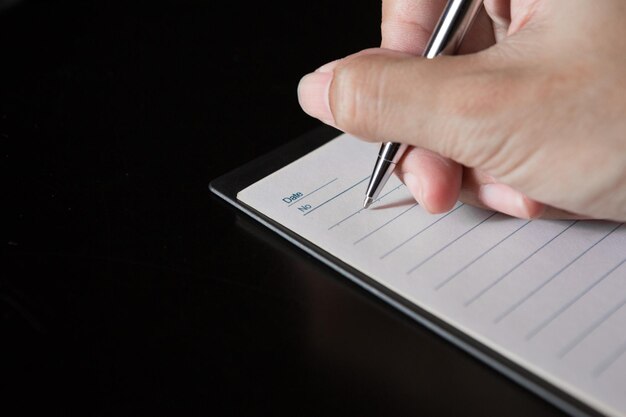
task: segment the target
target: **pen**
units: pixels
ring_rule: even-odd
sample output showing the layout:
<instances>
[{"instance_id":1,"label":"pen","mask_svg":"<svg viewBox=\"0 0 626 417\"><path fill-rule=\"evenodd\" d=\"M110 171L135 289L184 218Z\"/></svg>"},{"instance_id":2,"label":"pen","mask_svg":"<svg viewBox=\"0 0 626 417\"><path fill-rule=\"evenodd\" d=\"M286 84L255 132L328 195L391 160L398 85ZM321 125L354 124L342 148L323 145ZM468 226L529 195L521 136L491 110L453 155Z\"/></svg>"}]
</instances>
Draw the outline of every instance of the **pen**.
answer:
<instances>
[{"instance_id":1,"label":"pen","mask_svg":"<svg viewBox=\"0 0 626 417\"><path fill-rule=\"evenodd\" d=\"M422 55L424 58L431 59L441 54L450 55L455 53L478 12L482 4L482 0L448 0L444 10ZM398 163L408 145L392 142L384 142L381 147L367 188L365 200L363 205L366 209L374 202Z\"/></svg>"}]
</instances>

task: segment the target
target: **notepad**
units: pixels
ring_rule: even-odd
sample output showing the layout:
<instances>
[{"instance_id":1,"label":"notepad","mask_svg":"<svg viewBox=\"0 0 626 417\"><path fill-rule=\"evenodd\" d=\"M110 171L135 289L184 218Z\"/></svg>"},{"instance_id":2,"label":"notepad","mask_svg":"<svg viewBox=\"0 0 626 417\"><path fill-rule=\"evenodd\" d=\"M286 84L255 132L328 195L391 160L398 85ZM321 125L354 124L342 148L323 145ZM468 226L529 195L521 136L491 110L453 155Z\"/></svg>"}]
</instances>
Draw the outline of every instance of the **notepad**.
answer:
<instances>
[{"instance_id":1,"label":"notepad","mask_svg":"<svg viewBox=\"0 0 626 417\"><path fill-rule=\"evenodd\" d=\"M237 199L376 281L396 294L593 408L608 415L626 416L626 228L621 224L599 221L542 220L528 221L458 203L448 213L433 215L421 208L399 180L393 176L370 209L364 210L361 206L378 146L344 134L238 193Z\"/></svg>"}]
</instances>

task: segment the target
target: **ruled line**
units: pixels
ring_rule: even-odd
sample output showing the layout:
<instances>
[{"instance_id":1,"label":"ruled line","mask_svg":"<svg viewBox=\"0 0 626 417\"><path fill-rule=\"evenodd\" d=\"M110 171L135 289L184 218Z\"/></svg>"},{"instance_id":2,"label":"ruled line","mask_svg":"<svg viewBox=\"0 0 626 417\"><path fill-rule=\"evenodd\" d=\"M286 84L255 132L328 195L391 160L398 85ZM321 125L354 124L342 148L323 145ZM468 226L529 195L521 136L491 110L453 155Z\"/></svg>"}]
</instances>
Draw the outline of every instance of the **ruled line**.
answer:
<instances>
[{"instance_id":1,"label":"ruled line","mask_svg":"<svg viewBox=\"0 0 626 417\"><path fill-rule=\"evenodd\" d=\"M563 305L556 311L526 335L526 340L528 341L535 337L539 333L548 326L561 315L603 281L614 271L626 262L626 259L624 259L609 271L604 274L590 285Z\"/></svg>"},{"instance_id":2,"label":"ruled line","mask_svg":"<svg viewBox=\"0 0 626 417\"><path fill-rule=\"evenodd\" d=\"M577 336L559 352L558 356L561 360L565 356L575 348L583 341L589 336L600 326L614 314L626 305L626 298L619 303L594 322L589 326L582 332Z\"/></svg>"},{"instance_id":3,"label":"ruled line","mask_svg":"<svg viewBox=\"0 0 626 417\"><path fill-rule=\"evenodd\" d=\"M346 189L327 200L308 211L303 214L303 216L306 216L335 199L345 193L349 191L362 183L371 177L368 174L368 176L364 178L355 184Z\"/></svg>"},{"instance_id":4,"label":"ruled line","mask_svg":"<svg viewBox=\"0 0 626 417\"><path fill-rule=\"evenodd\" d=\"M573 221L570 225L560 232L534 251L513 267L499 277L493 282L484 288L478 293L464 303L464 307L468 307L490 290L494 287L516 269L526 262L536 254L543 249L560 236L569 229L575 225L579 221Z\"/></svg>"},{"instance_id":5,"label":"ruled line","mask_svg":"<svg viewBox=\"0 0 626 417\"><path fill-rule=\"evenodd\" d=\"M496 324L508 316L526 302L557 277L591 250L613 233L621 225L618 225L589 247L553 274L546 280L521 299L498 316L494 321Z\"/></svg>"},{"instance_id":6,"label":"ruled line","mask_svg":"<svg viewBox=\"0 0 626 417\"><path fill-rule=\"evenodd\" d=\"M359 239L352 244L355 245L366 239L385 227L415 207L418 206L418 203L415 203L407 209L402 212L380 226Z\"/></svg>"},{"instance_id":7,"label":"ruled line","mask_svg":"<svg viewBox=\"0 0 626 417\"><path fill-rule=\"evenodd\" d=\"M329 227L328 230L330 230L340 225L347 220L360 213L365 210L367 209L363 208L362 208L357 211L344 218L338 222ZM393 192L404 186L404 184L400 184L400 185L376 199L372 204L373 205L381 200Z\"/></svg>"},{"instance_id":8,"label":"ruled line","mask_svg":"<svg viewBox=\"0 0 626 417\"><path fill-rule=\"evenodd\" d=\"M595 378L599 377L603 373L609 368L622 356L626 353L626 343L624 343L610 355L602 362L598 366L592 373L592 376Z\"/></svg>"},{"instance_id":9,"label":"ruled line","mask_svg":"<svg viewBox=\"0 0 626 417\"><path fill-rule=\"evenodd\" d=\"M473 226L469 229L451 241L419 263L407 271L407 275L412 273L437 255L462 238L497 214L494 212L478 223Z\"/></svg>"},{"instance_id":10,"label":"ruled line","mask_svg":"<svg viewBox=\"0 0 626 417\"><path fill-rule=\"evenodd\" d=\"M468 268L472 265L490 252L505 241L507 240L532 221L529 220L503 238L471 261L458 270L435 287L433 288L437 291L446 285Z\"/></svg>"},{"instance_id":11,"label":"ruled line","mask_svg":"<svg viewBox=\"0 0 626 417\"><path fill-rule=\"evenodd\" d=\"M381 260L385 258L389 255L397 250L404 245L442 220L447 217L460 208L465 204L461 203L455 208L428 225L420 230L416 233L386 253L379 258Z\"/></svg>"},{"instance_id":12,"label":"ruled line","mask_svg":"<svg viewBox=\"0 0 626 417\"><path fill-rule=\"evenodd\" d=\"M334 178L334 179L330 181L316 189L303 196L297 200L289 204L288 207L290 207L295 204L298 203L299 203L304 199L327 186L337 180L339 178Z\"/></svg>"}]
</instances>

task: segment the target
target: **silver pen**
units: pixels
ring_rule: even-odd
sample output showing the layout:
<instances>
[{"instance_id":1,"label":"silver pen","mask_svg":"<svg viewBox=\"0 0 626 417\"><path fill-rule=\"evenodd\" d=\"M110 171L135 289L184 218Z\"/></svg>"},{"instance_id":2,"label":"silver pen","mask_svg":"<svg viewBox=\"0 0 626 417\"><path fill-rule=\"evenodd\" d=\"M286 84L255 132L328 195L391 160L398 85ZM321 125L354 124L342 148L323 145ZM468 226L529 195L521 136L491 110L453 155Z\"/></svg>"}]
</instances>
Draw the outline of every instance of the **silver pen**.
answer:
<instances>
[{"instance_id":1,"label":"silver pen","mask_svg":"<svg viewBox=\"0 0 626 417\"><path fill-rule=\"evenodd\" d=\"M441 54L452 55L456 52L463 38L470 27L482 4L482 0L448 0L444 10L434 30L422 56L428 59L434 58ZM392 142L384 142L380 149L374 169L367 188L364 208L368 208L375 201L406 149L408 145Z\"/></svg>"}]
</instances>

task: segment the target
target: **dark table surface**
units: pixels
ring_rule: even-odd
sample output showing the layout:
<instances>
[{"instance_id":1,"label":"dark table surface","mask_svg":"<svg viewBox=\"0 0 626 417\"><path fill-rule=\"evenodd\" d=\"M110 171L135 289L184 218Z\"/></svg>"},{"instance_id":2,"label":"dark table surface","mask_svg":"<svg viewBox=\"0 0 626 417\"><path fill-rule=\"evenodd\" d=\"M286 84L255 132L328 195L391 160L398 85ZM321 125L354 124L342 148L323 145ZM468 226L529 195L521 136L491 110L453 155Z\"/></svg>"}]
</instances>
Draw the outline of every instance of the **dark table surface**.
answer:
<instances>
[{"instance_id":1,"label":"dark table surface","mask_svg":"<svg viewBox=\"0 0 626 417\"><path fill-rule=\"evenodd\" d=\"M199 0L134 1L110 0L25 0L9 6L6 0L0 13L0 131L2 180L2 259L0 279L2 406L2 415L28 415L37 410L53 416L255 415L288 413L292 415L456 415L557 416L559 411L447 343L211 196L207 188L209 181L319 125L297 106L296 86L300 76L327 61L379 43L380 3L374 0L324 0L313 2L235 2Z\"/></svg>"}]
</instances>

